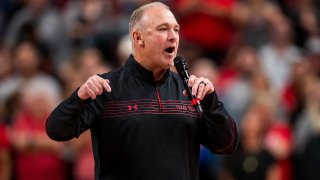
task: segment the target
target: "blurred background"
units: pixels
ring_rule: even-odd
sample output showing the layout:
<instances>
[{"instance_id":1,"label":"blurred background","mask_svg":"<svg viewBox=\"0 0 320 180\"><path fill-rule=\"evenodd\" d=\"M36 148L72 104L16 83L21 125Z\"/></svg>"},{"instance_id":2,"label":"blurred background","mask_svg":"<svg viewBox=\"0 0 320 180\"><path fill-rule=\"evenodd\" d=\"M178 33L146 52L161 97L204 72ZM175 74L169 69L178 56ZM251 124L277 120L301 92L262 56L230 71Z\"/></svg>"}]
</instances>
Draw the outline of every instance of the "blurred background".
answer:
<instances>
[{"instance_id":1,"label":"blurred background","mask_svg":"<svg viewBox=\"0 0 320 180\"><path fill-rule=\"evenodd\" d=\"M280 180L319 180L320 144L320 0L161 0L171 7L181 26L180 36L181 40L179 54L188 60L189 67L192 74L209 78L214 83L216 91L237 124L240 136L240 143L234 155L214 155L201 146L200 167L200 180L261 180L265 179ZM45 133L45 122L48 115L61 100L69 95L91 75L110 71L124 64L131 52L131 45L128 35L129 16L135 8L152 0L0 0L0 179L53 180L93 180L93 160L90 133L86 132L77 140L59 143L50 140Z\"/></svg>"}]
</instances>

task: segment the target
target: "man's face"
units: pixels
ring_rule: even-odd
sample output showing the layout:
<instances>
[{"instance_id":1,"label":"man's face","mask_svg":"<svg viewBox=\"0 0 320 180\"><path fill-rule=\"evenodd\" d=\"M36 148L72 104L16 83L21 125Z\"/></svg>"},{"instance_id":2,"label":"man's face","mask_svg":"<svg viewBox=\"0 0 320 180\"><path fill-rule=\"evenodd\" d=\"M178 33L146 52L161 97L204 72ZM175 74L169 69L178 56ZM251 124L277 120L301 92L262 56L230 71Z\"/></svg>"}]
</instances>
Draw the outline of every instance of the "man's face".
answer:
<instances>
[{"instance_id":1,"label":"man's face","mask_svg":"<svg viewBox=\"0 0 320 180\"><path fill-rule=\"evenodd\" d=\"M163 7L152 7L152 8L145 10L143 18L141 20L141 27L145 29L142 30L142 34L144 42L144 49L143 49L145 57L152 61L152 65L164 69L170 68L174 65L173 60L176 56L178 48L179 42L179 26L174 16L171 11Z\"/></svg>"}]
</instances>

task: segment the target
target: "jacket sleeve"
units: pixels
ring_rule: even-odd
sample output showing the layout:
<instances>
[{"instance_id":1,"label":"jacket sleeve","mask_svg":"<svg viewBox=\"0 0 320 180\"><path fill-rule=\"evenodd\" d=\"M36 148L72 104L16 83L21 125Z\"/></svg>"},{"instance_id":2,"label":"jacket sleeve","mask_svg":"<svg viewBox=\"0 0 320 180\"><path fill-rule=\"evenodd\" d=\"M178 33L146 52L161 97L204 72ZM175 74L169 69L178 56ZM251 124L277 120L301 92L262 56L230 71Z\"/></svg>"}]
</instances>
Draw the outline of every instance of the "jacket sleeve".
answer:
<instances>
[{"instance_id":1,"label":"jacket sleeve","mask_svg":"<svg viewBox=\"0 0 320 180\"><path fill-rule=\"evenodd\" d=\"M99 109L96 100L92 101L91 99L87 100L82 100L78 97L77 93L77 89L73 94L58 105L52 112L48 118L46 124L46 132L49 137L53 140L58 141L66 141L71 139L75 137L79 137L81 133L85 131L90 128L90 127L94 121L98 116L100 110Z\"/></svg>"},{"instance_id":2,"label":"jacket sleeve","mask_svg":"<svg viewBox=\"0 0 320 180\"><path fill-rule=\"evenodd\" d=\"M238 134L236 126L234 121L228 113L224 107L222 102L220 102L216 93L217 92L213 92L213 93L206 95L204 99L201 101L204 111L201 121L201 144L208 148L211 152L215 153L224 154L229 154L234 152L237 146L238 140Z\"/></svg>"}]
</instances>

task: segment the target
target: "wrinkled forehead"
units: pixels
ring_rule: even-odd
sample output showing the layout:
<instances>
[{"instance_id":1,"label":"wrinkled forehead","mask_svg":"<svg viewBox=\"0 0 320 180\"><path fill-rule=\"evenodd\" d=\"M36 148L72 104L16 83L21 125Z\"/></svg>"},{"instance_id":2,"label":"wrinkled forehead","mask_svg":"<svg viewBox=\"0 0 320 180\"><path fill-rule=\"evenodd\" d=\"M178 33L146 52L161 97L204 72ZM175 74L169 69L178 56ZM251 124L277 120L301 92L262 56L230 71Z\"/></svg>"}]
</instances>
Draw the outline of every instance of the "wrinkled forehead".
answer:
<instances>
[{"instance_id":1,"label":"wrinkled forehead","mask_svg":"<svg viewBox=\"0 0 320 180\"><path fill-rule=\"evenodd\" d=\"M163 24L168 24L174 26L179 26L177 21L175 17L172 12L168 9L164 7L158 6L154 7L151 7L145 10L145 11L141 20L141 24L146 27L152 26L150 27L157 26Z\"/></svg>"}]
</instances>

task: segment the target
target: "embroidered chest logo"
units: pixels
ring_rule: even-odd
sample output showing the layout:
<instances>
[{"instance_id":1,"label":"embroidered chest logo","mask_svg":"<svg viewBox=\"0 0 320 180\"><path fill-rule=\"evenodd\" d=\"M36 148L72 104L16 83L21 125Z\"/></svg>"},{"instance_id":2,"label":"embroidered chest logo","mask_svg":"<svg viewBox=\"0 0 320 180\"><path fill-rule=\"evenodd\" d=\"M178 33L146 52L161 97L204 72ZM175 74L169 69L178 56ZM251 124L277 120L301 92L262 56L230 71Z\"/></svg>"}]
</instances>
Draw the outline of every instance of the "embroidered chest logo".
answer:
<instances>
[{"instance_id":1,"label":"embroidered chest logo","mask_svg":"<svg viewBox=\"0 0 320 180\"><path fill-rule=\"evenodd\" d=\"M130 111L134 110L134 111L138 110L138 105L136 104L132 105L128 105L128 110Z\"/></svg>"},{"instance_id":2,"label":"embroidered chest logo","mask_svg":"<svg viewBox=\"0 0 320 180\"><path fill-rule=\"evenodd\" d=\"M196 110L191 106L181 105L180 105L176 105L176 109L178 110L191 111L192 112Z\"/></svg>"}]
</instances>

